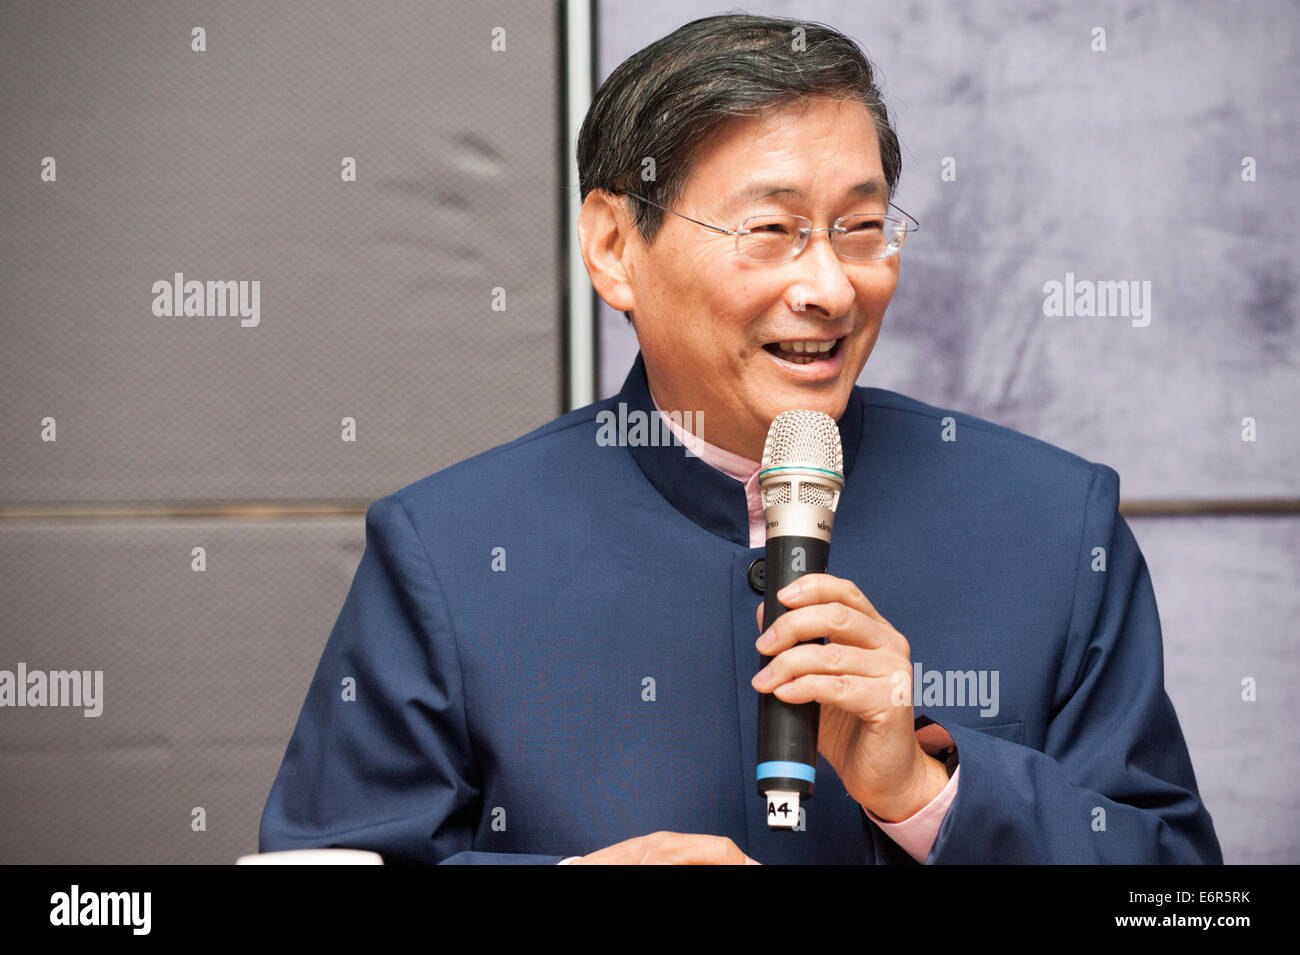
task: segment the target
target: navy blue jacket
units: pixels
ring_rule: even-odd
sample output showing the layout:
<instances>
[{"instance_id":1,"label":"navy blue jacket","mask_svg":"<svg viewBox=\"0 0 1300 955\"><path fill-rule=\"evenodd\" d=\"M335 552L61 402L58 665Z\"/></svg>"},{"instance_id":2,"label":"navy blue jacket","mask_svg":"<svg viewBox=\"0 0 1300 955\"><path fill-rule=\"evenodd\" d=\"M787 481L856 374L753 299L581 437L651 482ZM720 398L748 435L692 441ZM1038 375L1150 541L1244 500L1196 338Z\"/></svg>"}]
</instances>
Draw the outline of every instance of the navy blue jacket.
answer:
<instances>
[{"instance_id":1,"label":"navy blue jacket","mask_svg":"<svg viewBox=\"0 0 1300 955\"><path fill-rule=\"evenodd\" d=\"M757 596L747 572L763 548L750 548L744 487L677 446L609 446L597 441L597 413L618 408L654 412L640 355L619 393L379 499L366 511L366 550L319 664L261 821L261 851L333 846L375 850L389 862L553 862L658 830L725 835L760 863L915 863L865 816L821 756L804 832L769 831L755 781L758 695L749 681L765 660L755 649ZM997 708L951 694L917 698L915 711L947 727L958 747L959 787L927 862L1219 863L1221 854L1163 678L1161 634L1150 577L1131 530L1118 512L1118 476L1113 470L997 425L879 389L856 387L840 420L847 479L835 523L828 572L854 581L908 642L920 672L997 675ZM943 678L951 692L971 684Z\"/></svg>"}]
</instances>

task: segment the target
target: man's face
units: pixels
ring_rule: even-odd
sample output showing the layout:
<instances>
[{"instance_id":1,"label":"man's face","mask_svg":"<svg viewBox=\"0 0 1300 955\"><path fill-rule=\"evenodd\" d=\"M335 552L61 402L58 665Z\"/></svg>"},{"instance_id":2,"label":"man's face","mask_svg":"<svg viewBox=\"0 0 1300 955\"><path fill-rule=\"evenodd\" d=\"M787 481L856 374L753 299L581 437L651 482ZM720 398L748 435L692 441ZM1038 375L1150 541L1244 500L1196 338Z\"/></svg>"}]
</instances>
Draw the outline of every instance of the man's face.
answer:
<instances>
[{"instance_id":1,"label":"man's face","mask_svg":"<svg viewBox=\"0 0 1300 955\"><path fill-rule=\"evenodd\" d=\"M634 295L634 323L655 400L664 411L703 411L703 439L757 461L771 420L782 411L799 408L822 411L838 419L874 346L900 271L899 255L876 260L841 260L834 251L827 232L813 233L798 257L776 261L750 261L737 253L735 236L717 233L665 212L663 226L650 247L633 237L625 263ZM840 215L889 211L876 131L869 111L860 102L817 99L729 124L703 146L676 211L709 224L735 230L748 215L795 213L811 219L815 229L831 225ZM774 353L781 343L835 341L834 348L808 363L788 362ZM876 182L880 193L867 195L853 187ZM776 187L792 190L761 198ZM760 186L758 197L743 192Z\"/></svg>"}]
</instances>

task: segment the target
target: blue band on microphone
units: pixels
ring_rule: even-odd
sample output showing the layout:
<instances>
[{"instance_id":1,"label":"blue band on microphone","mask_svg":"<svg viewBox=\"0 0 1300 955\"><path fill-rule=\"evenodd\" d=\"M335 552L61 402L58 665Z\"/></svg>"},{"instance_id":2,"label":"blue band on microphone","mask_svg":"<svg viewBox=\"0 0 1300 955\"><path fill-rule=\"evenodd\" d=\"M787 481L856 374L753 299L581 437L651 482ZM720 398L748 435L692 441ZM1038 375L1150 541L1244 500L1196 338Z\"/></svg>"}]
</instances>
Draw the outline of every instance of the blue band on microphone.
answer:
<instances>
[{"instance_id":1,"label":"blue band on microphone","mask_svg":"<svg viewBox=\"0 0 1300 955\"><path fill-rule=\"evenodd\" d=\"M801 763L789 761L769 761L757 764L757 779L761 780L765 778L780 777L800 779L810 782L815 782L815 767Z\"/></svg>"}]
</instances>

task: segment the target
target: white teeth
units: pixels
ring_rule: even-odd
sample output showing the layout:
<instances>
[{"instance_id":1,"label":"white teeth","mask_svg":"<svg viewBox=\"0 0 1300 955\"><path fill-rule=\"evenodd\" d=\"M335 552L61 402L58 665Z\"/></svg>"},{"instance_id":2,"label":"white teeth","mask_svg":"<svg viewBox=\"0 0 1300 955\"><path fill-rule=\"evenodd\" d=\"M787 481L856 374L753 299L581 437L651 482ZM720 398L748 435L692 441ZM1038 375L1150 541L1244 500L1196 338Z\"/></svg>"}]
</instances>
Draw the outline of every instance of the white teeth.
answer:
<instances>
[{"instance_id":1,"label":"white teeth","mask_svg":"<svg viewBox=\"0 0 1300 955\"><path fill-rule=\"evenodd\" d=\"M809 341L790 341L778 343L782 351L800 354L807 353L822 353L830 351L835 346L835 340L823 342Z\"/></svg>"},{"instance_id":2,"label":"white teeth","mask_svg":"<svg viewBox=\"0 0 1300 955\"><path fill-rule=\"evenodd\" d=\"M804 341L793 341L781 342L778 347L782 353L781 357L785 360L798 364L805 364L815 360L835 347L836 340L824 342Z\"/></svg>"}]
</instances>

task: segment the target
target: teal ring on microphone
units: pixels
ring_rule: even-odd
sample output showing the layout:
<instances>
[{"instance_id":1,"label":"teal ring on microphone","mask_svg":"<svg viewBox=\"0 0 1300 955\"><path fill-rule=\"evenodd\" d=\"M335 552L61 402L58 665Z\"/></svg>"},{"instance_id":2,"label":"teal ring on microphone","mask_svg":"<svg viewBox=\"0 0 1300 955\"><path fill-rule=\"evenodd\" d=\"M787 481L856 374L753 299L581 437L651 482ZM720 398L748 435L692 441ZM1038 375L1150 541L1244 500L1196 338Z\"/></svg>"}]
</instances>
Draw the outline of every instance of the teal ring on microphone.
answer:
<instances>
[{"instance_id":1,"label":"teal ring on microphone","mask_svg":"<svg viewBox=\"0 0 1300 955\"><path fill-rule=\"evenodd\" d=\"M840 472L828 469L809 466L795 465L787 465L770 467L760 470L759 475L760 479L765 476L771 474L777 474L786 471L815 471L831 475L844 481L844 475Z\"/></svg>"},{"instance_id":2,"label":"teal ring on microphone","mask_svg":"<svg viewBox=\"0 0 1300 955\"><path fill-rule=\"evenodd\" d=\"M757 764L757 779L780 777L800 779L810 782L815 782L815 767L792 761L769 761Z\"/></svg>"}]
</instances>

